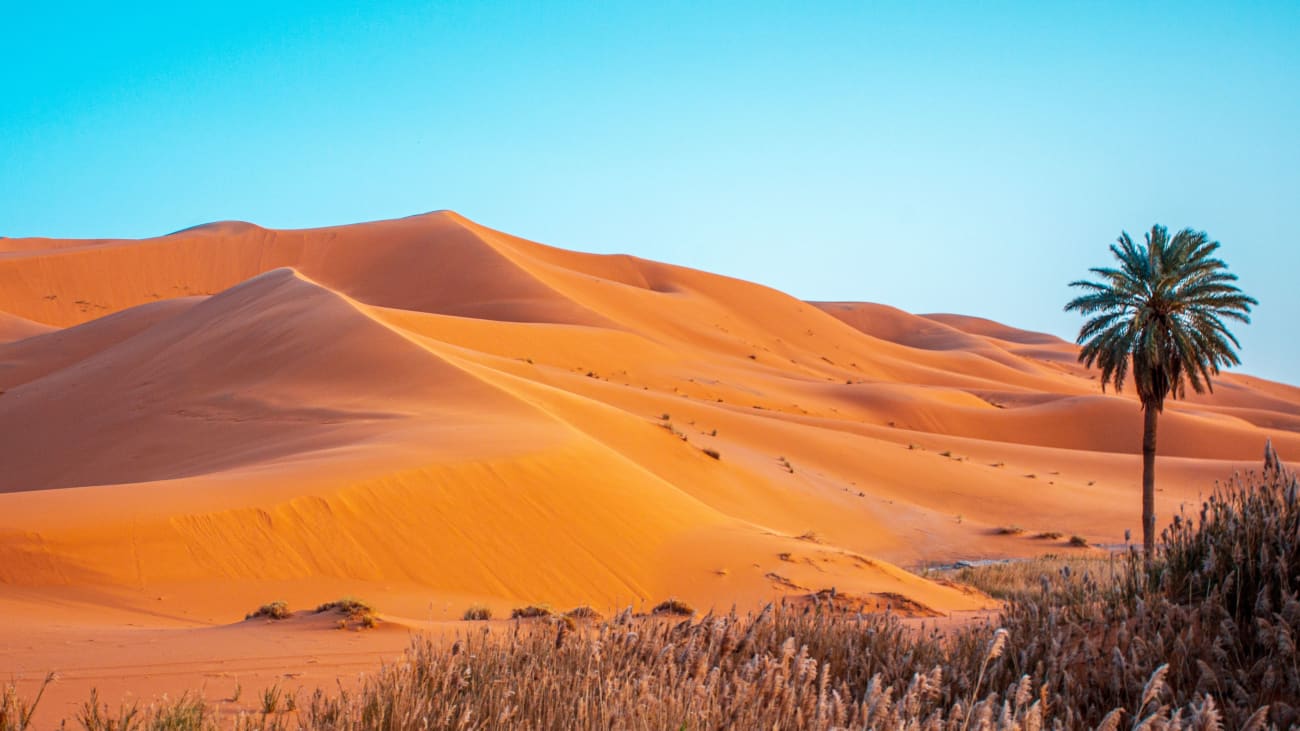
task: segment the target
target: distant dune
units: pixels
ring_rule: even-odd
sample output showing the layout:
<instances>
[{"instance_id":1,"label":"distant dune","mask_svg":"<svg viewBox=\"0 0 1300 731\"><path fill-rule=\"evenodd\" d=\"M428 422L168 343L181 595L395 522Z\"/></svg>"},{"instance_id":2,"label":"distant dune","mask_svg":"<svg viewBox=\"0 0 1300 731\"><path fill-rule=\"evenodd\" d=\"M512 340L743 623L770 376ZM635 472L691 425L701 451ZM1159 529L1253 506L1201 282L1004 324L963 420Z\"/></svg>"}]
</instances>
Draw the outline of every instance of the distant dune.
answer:
<instances>
[{"instance_id":1,"label":"distant dune","mask_svg":"<svg viewBox=\"0 0 1300 731\"><path fill-rule=\"evenodd\" d=\"M504 610L528 602L613 608L681 597L702 608L749 604L828 588L943 611L984 607L986 599L906 573L894 566L1070 548L1033 534L1052 531L1113 545L1138 526L1139 411L1131 394L1103 394L1068 342L977 318L915 314L867 303L808 303L751 283L631 257L581 254L514 238L445 211L397 220L311 230L277 231L237 222L212 223L148 241L5 239L0 253L0 580L33 607L50 598L131 609L165 595L170 610L227 623L261 602L283 595L308 600L355 586L398 615L417 618L433 602L457 612L476 601ZM1173 404L1161 424L1160 515L1193 508L1215 480L1257 462L1269 437L1283 455L1300 453L1300 389L1249 377L1225 374L1213 395ZM1026 528L1022 537L996 534L1009 523Z\"/></svg>"}]
</instances>

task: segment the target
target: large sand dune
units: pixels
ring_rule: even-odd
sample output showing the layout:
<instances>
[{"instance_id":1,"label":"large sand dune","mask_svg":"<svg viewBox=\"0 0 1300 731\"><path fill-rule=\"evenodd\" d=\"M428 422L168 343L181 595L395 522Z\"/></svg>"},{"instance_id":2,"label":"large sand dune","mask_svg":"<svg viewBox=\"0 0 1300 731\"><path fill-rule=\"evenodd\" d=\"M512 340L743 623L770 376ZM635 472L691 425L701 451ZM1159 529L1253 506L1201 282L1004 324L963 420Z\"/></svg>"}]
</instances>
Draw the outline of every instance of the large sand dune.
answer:
<instances>
[{"instance_id":1,"label":"large sand dune","mask_svg":"<svg viewBox=\"0 0 1300 731\"><path fill-rule=\"evenodd\" d=\"M9 613L39 619L54 606L92 606L189 626L229 624L260 602L283 597L306 605L342 593L364 594L396 620L428 620L482 601L501 612L526 602L638 607L671 596L718 608L827 589L942 611L978 608L986 599L900 571L894 565L1067 549L1062 542L1027 537L1046 530L1117 544L1138 522L1140 412L1131 394L1104 393L1067 342L976 318L913 314L866 303L807 303L751 283L631 257L581 254L527 242L443 211L404 219L315 230L275 231L244 223L215 223L143 241L4 239L0 246L0 573ZM1214 394L1170 405L1161 423L1158 509L1165 520L1233 471L1256 464L1269 437L1283 455L1300 453L1300 389L1235 374L1222 377ZM1026 527L1025 537L996 535L1008 523Z\"/></svg>"}]
</instances>

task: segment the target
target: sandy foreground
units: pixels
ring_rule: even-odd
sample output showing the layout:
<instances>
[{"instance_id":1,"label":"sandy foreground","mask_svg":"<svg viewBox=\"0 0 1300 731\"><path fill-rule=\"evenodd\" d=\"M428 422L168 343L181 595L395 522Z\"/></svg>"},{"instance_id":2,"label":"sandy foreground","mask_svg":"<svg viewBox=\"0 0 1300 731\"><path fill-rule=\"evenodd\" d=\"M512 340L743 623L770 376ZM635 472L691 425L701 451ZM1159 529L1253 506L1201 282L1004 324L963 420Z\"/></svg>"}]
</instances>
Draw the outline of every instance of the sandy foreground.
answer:
<instances>
[{"instance_id":1,"label":"sandy foreground","mask_svg":"<svg viewBox=\"0 0 1300 731\"><path fill-rule=\"evenodd\" d=\"M581 254L518 239L445 211L397 220L312 230L274 231L243 223L212 224L145 241L0 239L0 676L31 685L56 670L45 713L66 714L95 686L109 703L202 687L208 698L252 707L262 686L334 687L399 656L411 631L464 632L459 616L473 603L503 615L523 604L647 609L669 596L722 611L827 589L923 614L959 616L989 606L987 598L900 569L967 558L1065 552L1071 535L1108 545L1138 534L1140 413L1132 394L1103 394L1068 342L957 314L918 316L873 303L807 303L748 282L629 257ZM1162 517L1195 510L1216 481L1257 464L1268 437L1284 457L1300 453L1300 388L1235 374L1221 378L1214 394L1171 404L1161 421L1158 509ZM301 611L347 594L374 603L384 620L376 631L339 631L328 619L301 615L285 622L242 621L244 614L274 599Z\"/></svg>"}]
</instances>

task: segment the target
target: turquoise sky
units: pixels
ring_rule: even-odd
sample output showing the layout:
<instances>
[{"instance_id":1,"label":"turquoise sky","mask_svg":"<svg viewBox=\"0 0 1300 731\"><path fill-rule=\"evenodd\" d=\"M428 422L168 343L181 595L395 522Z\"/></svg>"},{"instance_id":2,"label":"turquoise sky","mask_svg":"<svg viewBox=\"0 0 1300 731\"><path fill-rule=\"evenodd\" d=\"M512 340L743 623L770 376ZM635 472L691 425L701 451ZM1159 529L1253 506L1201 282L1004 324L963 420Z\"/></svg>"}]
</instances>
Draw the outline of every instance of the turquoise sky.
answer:
<instances>
[{"instance_id":1,"label":"turquoise sky","mask_svg":"<svg viewBox=\"0 0 1300 731\"><path fill-rule=\"evenodd\" d=\"M1260 302L1254 325L1240 330L1246 371L1300 384L1300 240L1300 2L1268 3L868 3L393 3L251 3L6 3L0 24L0 236L151 236L215 219L243 219L274 227L325 226L451 208L490 226L566 248L635 254L759 281L807 299L875 300L918 312L960 311L1072 337L1080 320L1059 310L1071 293L1066 284L1107 259L1106 245L1123 229L1138 233L1154 222L1204 229L1224 243L1223 255Z\"/></svg>"}]
</instances>

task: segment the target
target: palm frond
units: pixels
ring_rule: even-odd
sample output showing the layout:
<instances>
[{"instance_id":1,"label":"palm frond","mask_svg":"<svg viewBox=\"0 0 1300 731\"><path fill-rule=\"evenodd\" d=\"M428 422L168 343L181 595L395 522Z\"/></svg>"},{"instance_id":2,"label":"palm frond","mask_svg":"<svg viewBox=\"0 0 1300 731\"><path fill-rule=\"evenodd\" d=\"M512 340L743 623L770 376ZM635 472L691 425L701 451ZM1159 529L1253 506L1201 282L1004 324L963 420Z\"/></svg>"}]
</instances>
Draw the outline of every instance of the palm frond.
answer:
<instances>
[{"instance_id":1,"label":"palm frond","mask_svg":"<svg viewBox=\"0 0 1300 731\"><path fill-rule=\"evenodd\" d=\"M1084 291L1065 305L1065 311L1076 311L1088 318L1079 330L1080 363L1100 369L1103 389L1111 384L1118 393L1131 375L1143 406L1160 410L1167 397L1182 398L1188 385L1197 393L1212 389L1212 380L1223 366L1238 365L1240 343L1223 321L1250 322L1249 313L1259 302L1236 287L1237 278L1222 260L1214 256L1221 246L1203 232L1185 228L1171 235L1166 228L1157 224L1144 234L1144 243L1137 243L1124 231L1109 248L1118 265L1089 269L1096 279L1072 281L1069 286Z\"/></svg>"}]
</instances>

